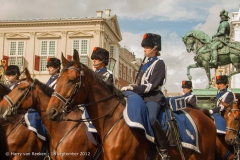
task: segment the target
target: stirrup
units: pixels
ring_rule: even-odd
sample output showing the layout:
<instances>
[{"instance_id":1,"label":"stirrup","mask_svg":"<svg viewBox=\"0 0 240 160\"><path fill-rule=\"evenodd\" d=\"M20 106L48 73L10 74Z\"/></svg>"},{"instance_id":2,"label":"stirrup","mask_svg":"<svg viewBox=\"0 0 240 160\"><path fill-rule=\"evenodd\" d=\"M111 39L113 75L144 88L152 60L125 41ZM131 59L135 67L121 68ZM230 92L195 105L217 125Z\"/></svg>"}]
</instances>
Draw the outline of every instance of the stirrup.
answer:
<instances>
[{"instance_id":1,"label":"stirrup","mask_svg":"<svg viewBox=\"0 0 240 160\"><path fill-rule=\"evenodd\" d=\"M157 152L161 158L161 160L169 160L170 158L170 156L162 154L161 153L158 147L157 148L157 144L156 146Z\"/></svg>"}]
</instances>

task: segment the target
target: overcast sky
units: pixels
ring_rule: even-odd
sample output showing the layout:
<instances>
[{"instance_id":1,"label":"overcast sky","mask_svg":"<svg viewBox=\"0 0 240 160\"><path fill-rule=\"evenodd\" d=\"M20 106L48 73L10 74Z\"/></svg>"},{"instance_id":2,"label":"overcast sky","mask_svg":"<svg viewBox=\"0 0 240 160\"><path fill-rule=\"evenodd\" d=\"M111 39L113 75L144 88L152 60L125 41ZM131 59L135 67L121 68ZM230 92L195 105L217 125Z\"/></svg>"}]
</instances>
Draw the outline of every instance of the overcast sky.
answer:
<instances>
[{"instance_id":1,"label":"overcast sky","mask_svg":"<svg viewBox=\"0 0 240 160\"><path fill-rule=\"evenodd\" d=\"M143 58L143 49L141 46L142 37L144 33L154 33L162 35L162 45L161 58L163 58L168 69L167 80L165 87L169 92L177 92L181 91L181 81L187 79L187 66L194 63L193 58L195 53L187 53L185 46L181 39L185 34L195 29L204 31L211 37L216 33L220 18L219 14L222 9L229 11L229 15L231 18L232 12L238 12L240 3L239 0L164 0L80 0L0 0L0 20L19 19L54 18L73 17L96 17L96 11L99 10L111 9L111 15L117 15L122 36L121 46L125 46L130 51L135 53L136 57ZM200 68L198 69L192 69L191 74L193 78L193 82L194 88L205 88L208 82L204 69Z\"/></svg>"}]
</instances>

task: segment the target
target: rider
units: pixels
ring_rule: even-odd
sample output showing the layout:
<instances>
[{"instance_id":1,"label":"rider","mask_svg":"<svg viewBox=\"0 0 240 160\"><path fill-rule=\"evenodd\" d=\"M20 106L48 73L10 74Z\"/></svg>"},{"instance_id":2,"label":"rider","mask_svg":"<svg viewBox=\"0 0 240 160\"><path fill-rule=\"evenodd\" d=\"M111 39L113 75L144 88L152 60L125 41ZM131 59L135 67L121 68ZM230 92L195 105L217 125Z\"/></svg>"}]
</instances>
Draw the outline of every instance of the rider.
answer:
<instances>
[{"instance_id":1,"label":"rider","mask_svg":"<svg viewBox=\"0 0 240 160\"><path fill-rule=\"evenodd\" d=\"M108 70L106 66L108 65L109 57L109 53L106 49L98 47L94 47L91 57L93 64L94 68L96 69L95 73L101 76L102 76L103 80L104 81L109 85L113 85L114 87L114 80L112 72L109 70Z\"/></svg>"},{"instance_id":2,"label":"rider","mask_svg":"<svg viewBox=\"0 0 240 160\"><path fill-rule=\"evenodd\" d=\"M228 19L231 19L228 16L228 12L224 10L223 9L220 13L221 20L220 21L220 25L219 25L217 33L212 37L213 42L212 42L211 46L212 52L212 57L210 63L216 65L217 65L217 50L221 48L226 44L229 43L230 37L229 39L230 31L230 26L228 22Z\"/></svg>"},{"instance_id":3,"label":"rider","mask_svg":"<svg viewBox=\"0 0 240 160\"><path fill-rule=\"evenodd\" d=\"M211 114L216 113L221 113L221 115L223 115L225 111L225 107L223 106L221 102L230 103L236 100L235 99L235 98L233 93L229 90L228 89L228 77L225 75L219 75L221 76L216 76L216 82L218 90L219 90L216 96L216 104L215 104L216 106L212 109L210 111Z\"/></svg>"},{"instance_id":4,"label":"rider","mask_svg":"<svg viewBox=\"0 0 240 160\"><path fill-rule=\"evenodd\" d=\"M183 97L185 97L186 104L190 105L192 108L196 108L197 107L196 102L197 104L197 98L192 92L192 82L190 81L182 81L182 85L183 93L184 93Z\"/></svg>"},{"instance_id":5,"label":"rider","mask_svg":"<svg viewBox=\"0 0 240 160\"><path fill-rule=\"evenodd\" d=\"M19 77L20 75L20 71L18 66L16 65L9 65L7 68L7 70L5 70L5 74L7 78L10 83L9 87L12 91L18 84Z\"/></svg>"},{"instance_id":6,"label":"rider","mask_svg":"<svg viewBox=\"0 0 240 160\"><path fill-rule=\"evenodd\" d=\"M169 160L168 151L168 144L166 136L157 118L160 112L166 105L166 100L161 88L164 83L165 79L165 64L163 60L158 58L157 56L160 56L161 46L161 36L156 34L148 33L143 35L143 39L141 45L144 49L145 56L148 57L148 62L143 65L140 72L137 78L140 80L136 84L127 86L120 90L125 91L129 90L141 95L146 104L152 129L153 129L156 144L159 150L163 160Z\"/></svg>"},{"instance_id":7,"label":"rider","mask_svg":"<svg viewBox=\"0 0 240 160\"><path fill-rule=\"evenodd\" d=\"M51 76L47 82L47 83L45 84L51 88L55 89L56 81L59 76L60 71L61 67L61 63L59 59L55 58L48 58L47 61L47 67L48 71Z\"/></svg>"}]
</instances>

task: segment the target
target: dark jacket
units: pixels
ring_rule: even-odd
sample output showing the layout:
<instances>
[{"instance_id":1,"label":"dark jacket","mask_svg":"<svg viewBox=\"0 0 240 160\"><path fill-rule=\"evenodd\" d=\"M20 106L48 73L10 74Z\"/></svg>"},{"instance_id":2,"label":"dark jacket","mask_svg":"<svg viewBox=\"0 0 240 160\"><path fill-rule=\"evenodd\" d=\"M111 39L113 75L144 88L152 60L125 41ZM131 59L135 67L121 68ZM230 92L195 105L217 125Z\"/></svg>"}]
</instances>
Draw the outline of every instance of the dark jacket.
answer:
<instances>
[{"instance_id":1,"label":"dark jacket","mask_svg":"<svg viewBox=\"0 0 240 160\"><path fill-rule=\"evenodd\" d=\"M196 103L197 105L197 98L192 92L192 91L189 93L182 96L185 97L186 104L192 106L190 107L196 108L197 107Z\"/></svg>"},{"instance_id":2,"label":"dark jacket","mask_svg":"<svg viewBox=\"0 0 240 160\"><path fill-rule=\"evenodd\" d=\"M48 86L51 88L55 89L56 81L59 76L59 74L57 74L55 75L50 77L46 84Z\"/></svg>"},{"instance_id":3,"label":"dark jacket","mask_svg":"<svg viewBox=\"0 0 240 160\"><path fill-rule=\"evenodd\" d=\"M114 87L114 80L112 72L105 67L101 68L103 69L97 70L94 72L100 76L102 76L103 80L104 81L109 85L113 85Z\"/></svg>"},{"instance_id":4,"label":"dark jacket","mask_svg":"<svg viewBox=\"0 0 240 160\"><path fill-rule=\"evenodd\" d=\"M212 109L213 113L219 113L223 111L225 111L225 107L221 104L221 101L226 103L230 103L234 101L235 100L234 95L230 90L226 89L222 90L217 93L216 100L216 107Z\"/></svg>"},{"instance_id":5,"label":"dark jacket","mask_svg":"<svg viewBox=\"0 0 240 160\"><path fill-rule=\"evenodd\" d=\"M158 103L163 106L166 104L166 100L161 90L161 88L164 82L165 78L165 64L163 60L158 58L156 56L148 60L148 62L142 66L142 68L137 78L137 86L133 86L133 90L136 94L137 93L142 96L145 102L153 101Z\"/></svg>"}]
</instances>

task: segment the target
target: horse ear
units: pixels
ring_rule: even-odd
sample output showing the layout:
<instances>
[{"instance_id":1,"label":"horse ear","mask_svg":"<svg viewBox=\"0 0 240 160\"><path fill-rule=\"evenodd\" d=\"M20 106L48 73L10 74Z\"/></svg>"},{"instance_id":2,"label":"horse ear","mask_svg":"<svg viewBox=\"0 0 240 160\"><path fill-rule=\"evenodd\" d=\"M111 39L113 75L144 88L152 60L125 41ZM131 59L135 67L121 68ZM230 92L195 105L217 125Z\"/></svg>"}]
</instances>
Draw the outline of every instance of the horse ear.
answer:
<instances>
[{"instance_id":1,"label":"horse ear","mask_svg":"<svg viewBox=\"0 0 240 160\"><path fill-rule=\"evenodd\" d=\"M80 62L79 55L78 51L75 49L74 48L73 58L74 62L78 64Z\"/></svg>"},{"instance_id":2,"label":"horse ear","mask_svg":"<svg viewBox=\"0 0 240 160\"><path fill-rule=\"evenodd\" d=\"M63 67L65 67L68 63L69 62L64 56L62 51L62 53L61 58Z\"/></svg>"},{"instance_id":3,"label":"horse ear","mask_svg":"<svg viewBox=\"0 0 240 160\"><path fill-rule=\"evenodd\" d=\"M32 79L29 71L26 67L24 73L25 71L25 74L27 81L32 81Z\"/></svg>"}]
</instances>

